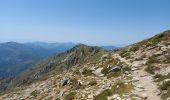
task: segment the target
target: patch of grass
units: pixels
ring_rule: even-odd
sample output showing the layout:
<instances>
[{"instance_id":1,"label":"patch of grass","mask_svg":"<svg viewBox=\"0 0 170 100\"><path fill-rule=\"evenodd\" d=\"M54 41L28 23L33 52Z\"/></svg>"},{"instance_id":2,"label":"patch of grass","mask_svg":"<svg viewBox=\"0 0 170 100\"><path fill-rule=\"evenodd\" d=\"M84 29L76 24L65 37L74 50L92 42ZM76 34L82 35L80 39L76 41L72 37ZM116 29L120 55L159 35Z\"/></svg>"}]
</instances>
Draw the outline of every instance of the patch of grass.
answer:
<instances>
[{"instance_id":1,"label":"patch of grass","mask_svg":"<svg viewBox=\"0 0 170 100\"><path fill-rule=\"evenodd\" d=\"M156 78L158 82L162 81L166 79L170 79L170 73L166 75L157 74L154 76L155 80Z\"/></svg>"},{"instance_id":2,"label":"patch of grass","mask_svg":"<svg viewBox=\"0 0 170 100\"><path fill-rule=\"evenodd\" d=\"M155 74L154 71L157 70L158 70L158 68L154 66L153 65L153 64L158 63L160 62L155 58L157 57L153 56L151 57L150 57L146 64L147 66L145 69L145 71L151 74Z\"/></svg>"},{"instance_id":3,"label":"patch of grass","mask_svg":"<svg viewBox=\"0 0 170 100\"><path fill-rule=\"evenodd\" d=\"M38 95L39 93L40 95L40 91L36 90L35 90L29 94L32 95L30 96L37 97Z\"/></svg>"},{"instance_id":4,"label":"patch of grass","mask_svg":"<svg viewBox=\"0 0 170 100\"><path fill-rule=\"evenodd\" d=\"M136 52L135 51L139 50L140 46L141 45L135 44L131 49L130 47L130 51Z\"/></svg>"},{"instance_id":5,"label":"patch of grass","mask_svg":"<svg viewBox=\"0 0 170 100\"><path fill-rule=\"evenodd\" d=\"M97 85L97 81L95 80L91 81L90 80L89 85L92 86Z\"/></svg>"},{"instance_id":6,"label":"patch of grass","mask_svg":"<svg viewBox=\"0 0 170 100\"><path fill-rule=\"evenodd\" d=\"M162 90L168 90L166 89L170 88L170 81L166 81L168 82L163 82L160 86L159 88Z\"/></svg>"},{"instance_id":7,"label":"patch of grass","mask_svg":"<svg viewBox=\"0 0 170 100\"><path fill-rule=\"evenodd\" d=\"M104 91L99 94L100 95L95 96L93 100L107 100L107 97L112 95L112 91L109 89L108 89Z\"/></svg>"},{"instance_id":8,"label":"patch of grass","mask_svg":"<svg viewBox=\"0 0 170 100\"><path fill-rule=\"evenodd\" d=\"M163 100L167 100L168 97L170 97L170 87L167 89L167 93L162 94L161 97Z\"/></svg>"},{"instance_id":9,"label":"patch of grass","mask_svg":"<svg viewBox=\"0 0 170 100\"><path fill-rule=\"evenodd\" d=\"M75 89L76 90L81 88L82 84L75 78L74 78L69 81L71 81L72 89Z\"/></svg>"},{"instance_id":10,"label":"patch of grass","mask_svg":"<svg viewBox=\"0 0 170 100\"><path fill-rule=\"evenodd\" d=\"M155 58L157 57L153 55L153 56L149 58L146 64L149 65L151 65L155 63L159 63L159 61Z\"/></svg>"},{"instance_id":11,"label":"patch of grass","mask_svg":"<svg viewBox=\"0 0 170 100\"><path fill-rule=\"evenodd\" d=\"M125 55L124 54L128 52L126 49L123 49L119 54L121 57Z\"/></svg>"},{"instance_id":12,"label":"patch of grass","mask_svg":"<svg viewBox=\"0 0 170 100\"><path fill-rule=\"evenodd\" d=\"M130 92L133 88L134 87L132 83L126 84L122 81L119 81L115 83L112 87L112 89L111 89L113 94L119 94L121 96L125 93L126 93Z\"/></svg>"},{"instance_id":13,"label":"patch of grass","mask_svg":"<svg viewBox=\"0 0 170 100\"><path fill-rule=\"evenodd\" d=\"M155 71L154 69L156 68L153 66L147 66L145 69L145 71L151 74L155 74L154 70Z\"/></svg>"},{"instance_id":14,"label":"patch of grass","mask_svg":"<svg viewBox=\"0 0 170 100\"><path fill-rule=\"evenodd\" d=\"M125 93L126 93L130 92L133 88L134 86L130 83L131 84L126 84L122 81L117 81L112 87L111 89L108 89L102 92L96 96L95 95L94 100L107 100L107 97L112 95L115 94L119 94L121 96Z\"/></svg>"},{"instance_id":15,"label":"patch of grass","mask_svg":"<svg viewBox=\"0 0 170 100\"><path fill-rule=\"evenodd\" d=\"M58 98L54 99L57 100L61 100Z\"/></svg>"},{"instance_id":16,"label":"patch of grass","mask_svg":"<svg viewBox=\"0 0 170 100\"><path fill-rule=\"evenodd\" d=\"M116 77L118 77L122 75L122 72L120 71L118 72L109 72L111 73L107 74L107 78Z\"/></svg>"},{"instance_id":17,"label":"patch of grass","mask_svg":"<svg viewBox=\"0 0 170 100\"><path fill-rule=\"evenodd\" d=\"M101 71L101 73L105 75L109 73L109 70L111 70L111 67L104 67Z\"/></svg>"},{"instance_id":18,"label":"patch of grass","mask_svg":"<svg viewBox=\"0 0 170 100\"><path fill-rule=\"evenodd\" d=\"M82 73L82 74L86 76L90 76L93 75L92 70L85 68Z\"/></svg>"},{"instance_id":19,"label":"patch of grass","mask_svg":"<svg viewBox=\"0 0 170 100\"><path fill-rule=\"evenodd\" d=\"M75 92L71 92L69 93L65 96L64 100L73 100L75 97L77 93Z\"/></svg>"},{"instance_id":20,"label":"patch of grass","mask_svg":"<svg viewBox=\"0 0 170 100\"><path fill-rule=\"evenodd\" d=\"M75 69L74 72L74 74L79 75L81 74L79 69Z\"/></svg>"},{"instance_id":21,"label":"patch of grass","mask_svg":"<svg viewBox=\"0 0 170 100\"><path fill-rule=\"evenodd\" d=\"M154 36L151 40L152 45L156 45L157 44L161 41L164 36L164 34L159 34L155 36Z\"/></svg>"},{"instance_id":22,"label":"patch of grass","mask_svg":"<svg viewBox=\"0 0 170 100\"><path fill-rule=\"evenodd\" d=\"M122 70L123 72L130 71L131 71L131 67L123 67Z\"/></svg>"}]
</instances>

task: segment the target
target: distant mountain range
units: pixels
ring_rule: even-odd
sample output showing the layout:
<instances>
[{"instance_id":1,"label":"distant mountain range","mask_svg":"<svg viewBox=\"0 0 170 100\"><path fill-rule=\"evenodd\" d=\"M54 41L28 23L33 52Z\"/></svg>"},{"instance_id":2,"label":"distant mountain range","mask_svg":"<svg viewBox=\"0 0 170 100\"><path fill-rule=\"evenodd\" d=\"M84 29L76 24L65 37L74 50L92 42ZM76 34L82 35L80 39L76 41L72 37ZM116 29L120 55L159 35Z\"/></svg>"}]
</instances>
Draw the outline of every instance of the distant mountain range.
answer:
<instances>
[{"instance_id":1,"label":"distant mountain range","mask_svg":"<svg viewBox=\"0 0 170 100\"><path fill-rule=\"evenodd\" d=\"M0 77L14 76L15 75L19 73L29 67L36 62L37 62L52 55L63 52L73 47L76 44L70 43L45 43L41 42L29 43L21 43L11 42L7 42L5 43L1 43L0 46Z\"/></svg>"},{"instance_id":2,"label":"distant mountain range","mask_svg":"<svg viewBox=\"0 0 170 100\"><path fill-rule=\"evenodd\" d=\"M40 42L24 43L10 42L6 42L4 43L0 43L0 77L3 77L14 76L24 70L28 68L29 67L31 67L34 63L49 57L55 54L57 54L65 51L77 45L71 42L65 43L52 43ZM103 48L107 50L111 50L117 47L111 46L100 46Z\"/></svg>"}]
</instances>

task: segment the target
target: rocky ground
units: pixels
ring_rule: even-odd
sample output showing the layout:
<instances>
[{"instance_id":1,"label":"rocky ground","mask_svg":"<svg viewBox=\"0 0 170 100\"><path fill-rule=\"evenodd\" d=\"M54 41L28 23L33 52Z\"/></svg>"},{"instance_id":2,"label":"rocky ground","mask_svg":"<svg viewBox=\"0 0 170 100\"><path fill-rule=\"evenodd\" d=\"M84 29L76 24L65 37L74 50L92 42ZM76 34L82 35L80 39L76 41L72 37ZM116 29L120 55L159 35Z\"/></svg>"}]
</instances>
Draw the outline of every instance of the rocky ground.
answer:
<instances>
[{"instance_id":1,"label":"rocky ground","mask_svg":"<svg viewBox=\"0 0 170 100\"><path fill-rule=\"evenodd\" d=\"M99 60L80 65L76 65L70 69L59 74L53 74L43 80L34 82L30 85L18 87L11 91L4 94L0 96L0 100L162 100L170 100L170 57L170 42L159 42L159 43L141 48L144 45L140 45L140 49L137 49L136 45L129 46L116 51L106 53L101 56Z\"/></svg>"}]
</instances>

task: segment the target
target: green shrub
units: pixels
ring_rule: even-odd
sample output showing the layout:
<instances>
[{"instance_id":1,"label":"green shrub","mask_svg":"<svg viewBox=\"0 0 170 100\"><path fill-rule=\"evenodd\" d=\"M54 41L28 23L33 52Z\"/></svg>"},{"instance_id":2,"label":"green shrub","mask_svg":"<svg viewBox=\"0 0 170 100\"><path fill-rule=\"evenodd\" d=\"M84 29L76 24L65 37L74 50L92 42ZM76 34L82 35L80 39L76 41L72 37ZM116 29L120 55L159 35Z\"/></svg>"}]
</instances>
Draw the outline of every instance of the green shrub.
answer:
<instances>
[{"instance_id":1,"label":"green shrub","mask_svg":"<svg viewBox=\"0 0 170 100\"><path fill-rule=\"evenodd\" d=\"M71 92L69 93L65 96L65 100L73 100L75 97L77 93L75 92Z\"/></svg>"},{"instance_id":2,"label":"green shrub","mask_svg":"<svg viewBox=\"0 0 170 100\"><path fill-rule=\"evenodd\" d=\"M159 34L155 36L151 39L151 41L152 45L156 45L157 44L161 41L164 36L163 34Z\"/></svg>"},{"instance_id":3,"label":"green shrub","mask_svg":"<svg viewBox=\"0 0 170 100\"><path fill-rule=\"evenodd\" d=\"M155 72L155 67L153 66L147 66L145 69L145 71L151 74L155 74L155 73L154 70Z\"/></svg>"},{"instance_id":4,"label":"green shrub","mask_svg":"<svg viewBox=\"0 0 170 100\"><path fill-rule=\"evenodd\" d=\"M95 80L91 81L90 80L89 85L92 86L97 85L97 81Z\"/></svg>"},{"instance_id":5,"label":"green shrub","mask_svg":"<svg viewBox=\"0 0 170 100\"><path fill-rule=\"evenodd\" d=\"M136 52L135 51L139 50L140 46L139 44L137 44L133 45L130 49L130 51Z\"/></svg>"},{"instance_id":6,"label":"green shrub","mask_svg":"<svg viewBox=\"0 0 170 100\"><path fill-rule=\"evenodd\" d=\"M131 67L123 67L122 70L123 72L130 71L131 71Z\"/></svg>"},{"instance_id":7,"label":"green shrub","mask_svg":"<svg viewBox=\"0 0 170 100\"><path fill-rule=\"evenodd\" d=\"M88 69L85 68L82 73L82 74L86 76L90 76L93 75L92 70Z\"/></svg>"},{"instance_id":8,"label":"green shrub","mask_svg":"<svg viewBox=\"0 0 170 100\"><path fill-rule=\"evenodd\" d=\"M122 50L119 54L122 58L124 54L128 52L128 51L124 49L125 50Z\"/></svg>"},{"instance_id":9,"label":"green shrub","mask_svg":"<svg viewBox=\"0 0 170 100\"><path fill-rule=\"evenodd\" d=\"M152 55L154 56L150 57L146 64L148 65L152 65L154 63L159 63L159 62L156 58L156 56Z\"/></svg>"},{"instance_id":10,"label":"green shrub","mask_svg":"<svg viewBox=\"0 0 170 100\"><path fill-rule=\"evenodd\" d=\"M94 100L107 100L107 97L112 95L115 94L119 94L121 96L125 93L126 93L130 92L133 88L134 86L130 83L131 84L126 84L122 81L117 81L112 87L111 89L108 89L102 92L96 96L95 95Z\"/></svg>"},{"instance_id":11,"label":"green shrub","mask_svg":"<svg viewBox=\"0 0 170 100\"><path fill-rule=\"evenodd\" d=\"M163 82L160 86L159 88L162 90L168 90L166 89L170 88L170 81L166 81L168 82Z\"/></svg>"},{"instance_id":12,"label":"green shrub","mask_svg":"<svg viewBox=\"0 0 170 100\"><path fill-rule=\"evenodd\" d=\"M170 86L167 90L167 93L162 94L161 96L162 100L167 100L168 97L170 97Z\"/></svg>"},{"instance_id":13,"label":"green shrub","mask_svg":"<svg viewBox=\"0 0 170 100\"><path fill-rule=\"evenodd\" d=\"M112 95L112 93L110 89L108 89L102 92L96 96L95 96L93 100L107 100L107 97Z\"/></svg>"},{"instance_id":14,"label":"green shrub","mask_svg":"<svg viewBox=\"0 0 170 100\"><path fill-rule=\"evenodd\" d=\"M105 75L109 73L109 71L111 68L112 67L107 68L109 67L104 67L101 71L101 73Z\"/></svg>"},{"instance_id":15,"label":"green shrub","mask_svg":"<svg viewBox=\"0 0 170 100\"><path fill-rule=\"evenodd\" d=\"M107 78L116 77L117 77L121 76L122 72L120 71L118 72L109 72L111 73L107 74Z\"/></svg>"},{"instance_id":16,"label":"green shrub","mask_svg":"<svg viewBox=\"0 0 170 100\"><path fill-rule=\"evenodd\" d=\"M158 82L165 80L166 79L170 79L170 73L166 75L157 74L153 77L156 79L157 77L157 81L160 81Z\"/></svg>"},{"instance_id":17,"label":"green shrub","mask_svg":"<svg viewBox=\"0 0 170 100\"><path fill-rule=\"evenodd\" d=\"M71 81L72 89L76 89L75 90L82 88L82 84L75 78L74 78L69 81Z\"/></svg>"},{"instance_id":18,"label":"green shrub","mask_svg":"<svg viewBox=\"0 0 170 100\"><path fill-rule=\"evenodd\" d=\"M34 97L37 97L38 95L39 93L40 95L40 91L36 90L33 91L33 93L32 91L30 95Z\"/></svg>"}]
</instances>

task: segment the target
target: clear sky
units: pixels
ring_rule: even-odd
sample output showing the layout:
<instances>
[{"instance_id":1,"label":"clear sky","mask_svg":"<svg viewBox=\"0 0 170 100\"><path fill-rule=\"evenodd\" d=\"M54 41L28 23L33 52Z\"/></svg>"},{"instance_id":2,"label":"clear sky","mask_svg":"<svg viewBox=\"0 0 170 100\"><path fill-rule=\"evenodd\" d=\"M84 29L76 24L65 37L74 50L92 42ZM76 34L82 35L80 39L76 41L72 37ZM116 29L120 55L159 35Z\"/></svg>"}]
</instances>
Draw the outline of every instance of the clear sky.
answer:
<instances>
[{"instance_id":1,"label":"clear sky","mask_svg":"<svg viewBox=\"0 0 170 100\"><path fill-rule=\"evenodd\" d=\"M23 42L43 41L46 42L70 42L91 44L98 45L109 45L122 46L137 42L144 39L152 36L163 31L170 29L170 0L0 0L0 42L10 41Z\"/></svg>"}]
</instances>

